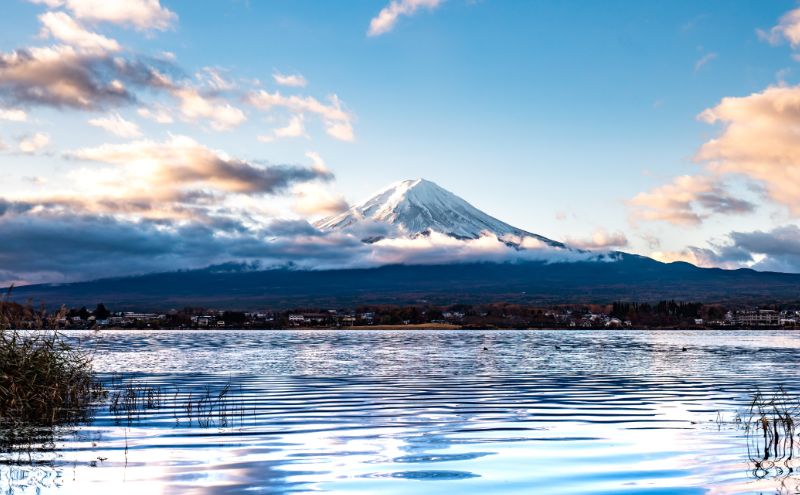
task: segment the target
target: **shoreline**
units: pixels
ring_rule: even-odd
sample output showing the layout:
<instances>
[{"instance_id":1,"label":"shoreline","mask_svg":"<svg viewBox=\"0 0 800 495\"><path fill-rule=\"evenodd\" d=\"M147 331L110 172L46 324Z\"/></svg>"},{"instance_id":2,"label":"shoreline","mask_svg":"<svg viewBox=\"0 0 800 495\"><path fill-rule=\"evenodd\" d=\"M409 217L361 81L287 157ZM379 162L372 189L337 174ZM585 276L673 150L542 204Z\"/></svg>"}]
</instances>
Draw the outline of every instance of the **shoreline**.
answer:
<instances>
[{"instance_id":1,"label":"shoreline","mask_svg":"<svg viewBox=\"0 0 800 495\"><path fill-rule=\"evenodd\" d=\"M388 330L443 330L486 331L555 331L574 332L607 331L623 332L632 331L689 331L694 332L717 331L772 331L776 330L789 331L800 331L798 327L767 327L701 328L660 327L642 328L567 328L563 327L509 328L479 328L448 324L414 324L412 325L380 325L341 327L297 327L275 328L216 328L212 327L198 328L142 328L120 327L86 328L63 328L58 330L83 331L171 331L202 332L225 331L349 331Z\"/></svg>"}]
</instances>

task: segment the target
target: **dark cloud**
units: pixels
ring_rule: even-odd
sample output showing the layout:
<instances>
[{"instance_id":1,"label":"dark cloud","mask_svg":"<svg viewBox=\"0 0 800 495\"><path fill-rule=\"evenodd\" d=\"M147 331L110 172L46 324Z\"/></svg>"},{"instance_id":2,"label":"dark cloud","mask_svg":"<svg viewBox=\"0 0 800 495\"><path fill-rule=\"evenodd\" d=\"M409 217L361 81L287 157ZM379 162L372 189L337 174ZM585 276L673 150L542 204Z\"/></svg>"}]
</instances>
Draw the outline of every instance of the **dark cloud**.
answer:
<instances>
[{"instance_id":1,"label":"dark cloud","mask_svg":"<svg viewBox=\"0 0 800 495\"><path fill-rule=\"evenodd\" d=\"M760 270L795 272L800 272L800 229L795 224L776 228L770 231L738 232L731 232L730 237L734 247L746 252L761 256L759 260L753 267Z\"/></svg>"},{"instance_id":2,"label":"dark cloud","mask_svg":"<svg viewBox=\"0 0 800 495\"><path fill-rule=\"evenodd\" d=\"M697 199L698 203L712 212L724 214L745 213L756 211L757 205L751 202L741 199L733 197L727 192L720 187L716 187L708 192L698 194Z\"/></svg>"},{"instance_id":3,"label":"dark cloud","mask_svg":"<svg viewBox=\"0 0 800 495\"><path fill-rule=\"evenodd\" d=\"M747 267L763 271L772 271L800 273L800 227L792 224L766 231L739 232L735 231L728 234L728 240L724 243L709 243L709 247L705 248L692 246L686 249L691 254L690 258L697 261L704 266L719 266L728 268Z\"/></svg>"},{"instance_id":4,"label":"dark cloud","mask_svg":"<svg viewBox=\"0 0 800 495\"><path fill-rule=\"evenodd\" d=\"M165 76L164 72L174 72L175 68L165 61L154 59L123 58L110 52L98 51L81 51L65 45L52 47L22 48L9 53L0 53L0 96L8 103L19 105L42 105L60 108L65 107L90 110L127 104L138 100L131 87L165 89L171 86L170 79Z\"/></svg>"},{"instance_id":5,"label":"dark cloud","mask_svg":"<svg viewBox=\"0 0 800 495\"><path fill-rule=\"evenodd\" d=\"M317 179L328 180L334 178L330 172L312 168L289 165L279 165L263 167L257 166L241 160L224 159L218 156L206 156L204 161L197 160L186 166L170 167L163 170L164 179L178 183L212 182L222 185L228 190L235 192L275 194L286 190L288 186L298 182L305 182Z\"/></svg>"},{"instance_id":6,"label":"dark cloud","mask_svg":"<svg viewBox=\"0 0 800 495\"><path fill-rule=\"evenodd\" d=\"M512 249L495 239L484 238L476 240L458 241L443 235L393 240L382 243L364 243L361 237L345 232L322 232L304 221L280 220L259 228L248 227L242 219L216 216L188 223L163 219L131 221L112 217L52 209L28 210L2 202L0 206L6 213L0 217L0 228L4 240L0 245L0 284L71 281L197 268L227 263L255 263L262 268L291 265L303 269L324 269L377 266L394 263L430 264L435 263L489 261L502 262L528 259L544 261L574 261L587 259L585 252L551 248L524 250Z\"/></svg>"},{"instance_id":7,"label":"dark cloud","mask_svg":"<svg viewBox=\"0 0 800 495\"><path fill-rule=\"evenodd\" d=\"M23 213L28 211L32 209L34 205L26 202L13 201L9 201L0 197L0 217L4 216L7 213Z\"/></svg>"},{"instance_id":8,"label":"dark cloud","mask_svg":"<svg viewBox=\"0 0 800 495\"><path fill-rule=\"evenodd\" d=\"M308 236L320 236L322 233L305 220L275 220L268 225L264 230L265 234L273 236L295 236L299 235Z\"/></svg>"},{"instance_id":9,"label":"dark cloud","mask_svg":"<svg viewBox=\"0 0 800 495\"><path fill-rule=\"evenodd\" d=\"M753 260L751 253L741 248L734 245L712 245L712 248L704 248L693 246L688 246L687 251L691 253L693 259L699 261L701 266L714 267L735 268L744 266Z\"/></svg>"},{"instance_id":10,"label":"dark cloud","mask_svg":"<svg viewBox=\"0 0 800 495\"><path fill-rule=\"evenodd\" d=\"M774 229L768 232L761 231L747 232L732 232L730 236L736 246L751 252L767 254L772 256L793 255L800 254L800 228L794 225L789 225Z\"/></svg>"},{"instance_id":11,"label":"dark cloud","mask_svg":"<svg viewBox=\"0 0 800 495\"><path fill-rule=\"evenodd\" d=\"M5 241L0 244L0 283L84 280L104 277L198 268L225 262L257 262L263 267L282 266L290 262L304 268L329 268L353 264L366 249L363 243L349 236L322 233L303 221L275 221L263 233L249 230L236 220L218 219L211 225L196 223L181 225L166 221L125 221L106 216L42 213L33 214L7 214L0 217L0 227ZM0 205L0 211L9 212L12 206L4 200Z\"/></svg>"},{"instance_id":12,"label":"dark cloud","mask_svg":"<svg viewBox=\"0 0 800 495\"><path fill-rule=\"evenodd\" d=\"M105 144L97 147L81 149L67 154L68 158L118 165L122 171L129 170L136 176L137 164L144 161L155 165L148 181L152 183L147 196L176 201L183 200L208 204L214 202L226 193L265 194L275 194L283 192L291 185L314 180L333 180L333 174L325 168L291 165L262 165L231 157L211 149L186 136L173 136L165 142L143 140L120 144ZM123 190L127 184L127 175L117 178L121 183L117 186ZM204 188L186 190L191 186Z\"/></svg>"}]
</instances>

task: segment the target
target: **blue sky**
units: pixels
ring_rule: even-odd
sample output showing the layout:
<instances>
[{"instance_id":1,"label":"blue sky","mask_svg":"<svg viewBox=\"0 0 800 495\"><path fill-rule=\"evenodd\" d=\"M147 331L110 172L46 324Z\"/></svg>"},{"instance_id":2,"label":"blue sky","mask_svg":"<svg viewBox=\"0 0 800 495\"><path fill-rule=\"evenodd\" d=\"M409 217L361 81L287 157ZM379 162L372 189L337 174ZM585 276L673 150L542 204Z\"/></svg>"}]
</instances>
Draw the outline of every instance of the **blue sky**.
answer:
<instances>
[{"instance_id":1,"label":"blue sky","mask_svg":"<svg viewBox=\"0 0 800 495\"><path fill-rule=\"evenodd\" d=\"M260 190L245 198L231 198L224 207L246 210L259 201L258 221L316 219L400 179L427 177L508 223L552 238L717 266L800 270L793 250L788 258L761 246L759 251L730 234L772 234L800 245L794 204L772 186L764 174L720 151L714 171L707 161L693 159L704 144L721 136L730 121L704 122L697 117L727 97L746 98L775 86L793 89L798 79L789 14L798 6L794 1L540 1L390 0L350 2L206 1L135 0L151 10L90 13L91 0L7 1L0 24L0 50L7 56L31 47L76 46L75 34L42 33L47 11L73 20L80 29L116 41L118 49L79 46L95 60L140 59L164 71L173 86L167 89L148 83L135 87L135 101L67 103L19 95L12 75L0 73L0 109L25 112L25 119L0 119L0 161L4 172L0 198L27 205L92 194L114 182L92 183L107 170L109 146L169 143L178 135L200 147L260 166L287 164L307 169L321 158L326 172L306 188L296 180L280 191ZM334 122L353 129L329 133L330 115L281 103L259 108L252 98L257 91L310 99L346 114ZM128 221L187 221L175 213L142 215L100 209L96 204L71 213ZM677 188L688 195L682 203L665 205L657 190L683 175L694 178ZM384 32L369 35L370 21L392 5L404 10ZM118 116L139 130L116 135L88 122ZM3 266L7 279L38 280L58 275L55 268L16 271ZM297 195L324 195L330 208L296 207ZM274 74L303 76L305 87L277 84ZM203 101L183 112L181 91L194 91ZM142 111L169 113L171 124L153 122ZM156 201L175 202L174 191L164 190ZM208 81L212 72L225 81L222 90ZM294 118L301 119L302 131L287 129ZM138 197L122 194L120 201L137 202ZM61 77L46 71L30 77ZM241 194L226 185L223 193ZM195 110L207 102L213 110ZM227 105L230 116L216 111Z\"/></svg>"}]
</instances>

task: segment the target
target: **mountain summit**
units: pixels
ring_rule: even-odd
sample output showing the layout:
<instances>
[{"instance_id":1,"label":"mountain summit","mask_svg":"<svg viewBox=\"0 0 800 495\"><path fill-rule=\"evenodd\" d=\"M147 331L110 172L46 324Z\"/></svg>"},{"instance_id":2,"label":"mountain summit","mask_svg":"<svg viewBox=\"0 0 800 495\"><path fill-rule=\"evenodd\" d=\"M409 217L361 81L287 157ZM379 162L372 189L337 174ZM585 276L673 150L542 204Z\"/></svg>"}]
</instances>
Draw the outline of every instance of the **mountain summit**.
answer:
<instances>
[{"instance_id":1,"label":"mountain summit","mask_svg":"<svg viewBox=\"0 0 800 495\"><path fill-rule=\"evenodd\" d=\"M316 227L322 230L351 230L377 224L386 224L398 230L398 234L408 237L415 237L435 232L459 239L476 239L487 234L495 236L502 241L510 245L519 246L525 238L531 238L554 247L564 247L563 244L509 225L479 210L466 201L434 183L424 179L402 181L394 184L362 203L354 206L342 213L321 220L315 223ZM372 237L369 241L376 241L381 237Z\"/></svg>"}]
</instances>

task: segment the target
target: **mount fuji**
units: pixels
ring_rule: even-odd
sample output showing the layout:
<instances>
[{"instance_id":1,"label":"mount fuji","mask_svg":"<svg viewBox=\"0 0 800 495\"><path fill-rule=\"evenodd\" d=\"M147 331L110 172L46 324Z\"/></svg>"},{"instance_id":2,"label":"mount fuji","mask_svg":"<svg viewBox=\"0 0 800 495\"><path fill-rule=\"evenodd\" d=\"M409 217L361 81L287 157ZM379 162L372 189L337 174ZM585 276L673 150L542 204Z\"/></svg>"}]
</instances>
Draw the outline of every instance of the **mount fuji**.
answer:
<instances>
[{"instance_id":1,"label":"mount fuji","mask_svg":"<svg viewBox=\"0 0 800 495\"><path fill-rule=\"evenodd\" d=\"M618 252L587 252L515 227L482 212L464 200L428 180L418 179L399 182L344 212L305 226L298 246L308 248L315 238L319 243L311 246L324 256L360 256L376 258L374 254L412 247L410 256L363 267L301 269L295 264L264 269L242 260L206 268L61 284L32 285L15 288L14 297L20 300L43 300L50 304L79 306L103 302L121 310L166 309L185 306L219 307L232 309L358 306L363 304L484 303L500 301L526 303L608 303L615 300L654 301L664 299L703 301L771 302L800 299L800 275L697 267L685 262L664 263L642 256ZM445 259L421 264L420 250L432 248ZM494 258L468 256L473 248L479 253L503 254ZM289 254L297 253L288 237ZM272 249L267 241L261 241L263 250Z\"/></svg>"},{"instance_id":2,"label":"mount fuji","mask_svg":"<svg viewBox=\"0 0 800 495\"><path fill-rule=\"evenodd\" d=\"M432 182L424 179L403 180L394 184L365 201L342 213L317 221L314 226L323 231L346 231L370 233L374 234L364 238L364 242L377 242L389 234L380 232L382 227L390 227L393 235L414 238L431 235L434 231L460 240L477 239L483 236L492 235L509 246L520 247L525 240L534 240L551 247L566 248L564 244L512 226L485 213L461 198Z\"/></svg>"}]
</instances>

